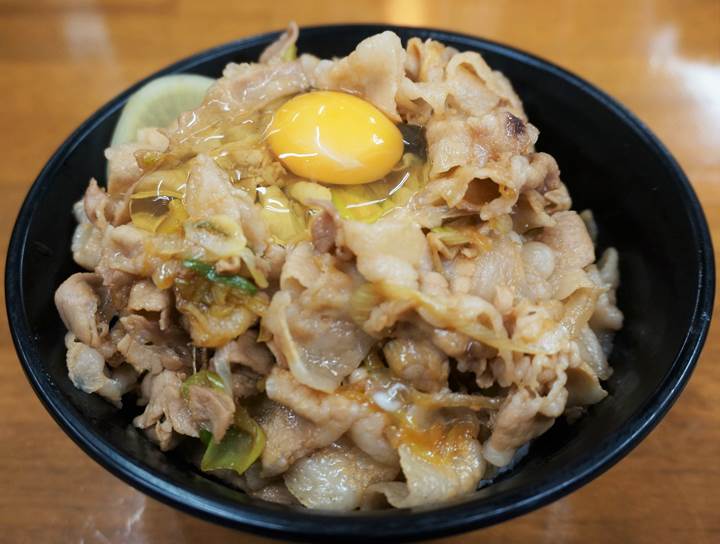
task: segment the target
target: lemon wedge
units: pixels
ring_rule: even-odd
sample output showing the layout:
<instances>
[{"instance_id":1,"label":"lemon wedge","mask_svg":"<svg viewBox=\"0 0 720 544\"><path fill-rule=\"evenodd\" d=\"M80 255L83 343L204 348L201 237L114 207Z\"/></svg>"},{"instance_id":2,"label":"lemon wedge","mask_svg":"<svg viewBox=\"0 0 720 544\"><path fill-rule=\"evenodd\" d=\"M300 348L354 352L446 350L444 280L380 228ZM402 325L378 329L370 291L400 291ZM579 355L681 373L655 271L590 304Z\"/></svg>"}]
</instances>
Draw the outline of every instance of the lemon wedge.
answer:
<instances>
[{"instance_id":1,"label":"lemon wedge","mask_svg":"<svg viewBox=\"0 0 720 544\"><path fill-rule=\"evenodd\" d=\"M208 77L192 74L178 74L159 77L151 81L142 87L132 95L124 107L114 131L111 142L112 146L124 143L135 141L139 129L149 127L166 127L182 113L196 108L201 105L207 91L215 80Z\"/></svg>"}]
</instances>

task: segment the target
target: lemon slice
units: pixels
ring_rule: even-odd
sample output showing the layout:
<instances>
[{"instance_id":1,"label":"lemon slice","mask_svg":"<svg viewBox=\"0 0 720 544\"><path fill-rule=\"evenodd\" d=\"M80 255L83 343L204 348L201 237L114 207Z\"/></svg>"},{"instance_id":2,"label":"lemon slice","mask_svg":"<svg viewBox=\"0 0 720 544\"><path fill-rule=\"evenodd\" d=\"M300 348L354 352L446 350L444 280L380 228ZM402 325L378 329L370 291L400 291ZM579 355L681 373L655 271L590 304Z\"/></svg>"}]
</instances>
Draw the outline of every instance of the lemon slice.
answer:
<instances>
[{"instance_id":1,"label":"lemon slice","mask_svg":"<svg viewBox=\"0 0 720 544\"><path fill-rule=\"evenodd\" d=\"M166 127L182 113L196 108L200 106L210 85L216 81L212 78L191 74L178 74L159 77L146 84L133 94L124 107L114 131L111 142L112 146L124 143L135 141L139 129L149 127Z\"/></svg>"}]
</instances>

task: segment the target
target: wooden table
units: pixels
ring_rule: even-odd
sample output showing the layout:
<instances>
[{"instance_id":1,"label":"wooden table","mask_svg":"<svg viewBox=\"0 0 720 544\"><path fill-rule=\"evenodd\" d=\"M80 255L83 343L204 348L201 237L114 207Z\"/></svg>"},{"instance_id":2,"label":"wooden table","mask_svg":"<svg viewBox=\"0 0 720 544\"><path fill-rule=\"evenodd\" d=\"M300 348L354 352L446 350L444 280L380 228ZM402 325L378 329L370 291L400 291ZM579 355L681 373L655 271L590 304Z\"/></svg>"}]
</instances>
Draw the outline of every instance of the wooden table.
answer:
<instances>
[{"instance_id":1,"label":"wooden table","mask_svg":"<svg viewBox=\"0 0 720 544\"><path fill-rule=\"evenodd\" d=\"M0 0L0 227L3 257L16 212L35 175L56 147L84 118L131 83L171 62L208 47L243 36L280 28L293 18L301 25L354 21L436 26L498 40L543 56L585 77L622 101L654 130L679 160L699 194L716 240L720 230L720 4L717 0L686 2L621 1L504 1L323 0L298 2L258 0ZM493 528L447 539L442 542L619 542L720 542L720 329L715 321L697 370L680 400L658 428L620 464L577 492L538 511ZM118 480L87 458L57 427L35 397L20 370L5 321L0 329L0 542L166 543L240 541L266 541L205 523L151 500Z\"/></svg>"}]
</instances>

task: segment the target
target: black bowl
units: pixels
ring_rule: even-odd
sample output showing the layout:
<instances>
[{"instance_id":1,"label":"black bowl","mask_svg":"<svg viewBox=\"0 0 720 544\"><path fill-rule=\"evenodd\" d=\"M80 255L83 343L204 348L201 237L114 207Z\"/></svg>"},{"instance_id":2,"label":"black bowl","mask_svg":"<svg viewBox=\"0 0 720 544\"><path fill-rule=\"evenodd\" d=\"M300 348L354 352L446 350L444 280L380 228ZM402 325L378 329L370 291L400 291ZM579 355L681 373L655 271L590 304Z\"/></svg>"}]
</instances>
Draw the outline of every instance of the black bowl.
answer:
<instances>
[{"instance_id":1,"label":"black bowl","mask_svg":"<svg viewBox=\"0 0 720 544\"><path fill-rule=\"evenodd\" d=\"M69 250L74 224L70 211L92 175L102 180L105 167L104 151L124 102L145 80L109 102L73 133L48 162L33 185L19 213L8 252L6 268L6 294L8 317L18 354L33 388L57 422L84 451L114 474L153 497L195 515L236 528L289 539L400 540L429 538L485 526L528 512L566 494L599 475L632 449L661 419L687 382L707 334L714 296L713 251L704 215L688 180L667 150L639 120L608 96L572 74L526 53L473 37L428 29L390 27L405 40L411 36L431 37L459 49L480 51L490 65L508 75L524 102L529 118L541 131L539 147L557 158L577 209L592 208L600 228L600 246L614 245L620 252L622 283L617 296L627 319L610 359L615 371L607 386L611 395L572 426L560 422L531 445L528 455L511 471L464 501L445 506L370 513L334 514L274 505L254 500L195 471L178 456L162 453L130 425L131 409L117 411L100 399L75 390L66 374L63 340L64 328L53 306L53 292L76 269ZM277 33L237 41L191 57L152 75L192 72L218 77L226 62L254 60ZM389 27L367 25L345 25L302 29L298 49L324 57L348 54L360 40Z\"/></svg>"}]
</instances>

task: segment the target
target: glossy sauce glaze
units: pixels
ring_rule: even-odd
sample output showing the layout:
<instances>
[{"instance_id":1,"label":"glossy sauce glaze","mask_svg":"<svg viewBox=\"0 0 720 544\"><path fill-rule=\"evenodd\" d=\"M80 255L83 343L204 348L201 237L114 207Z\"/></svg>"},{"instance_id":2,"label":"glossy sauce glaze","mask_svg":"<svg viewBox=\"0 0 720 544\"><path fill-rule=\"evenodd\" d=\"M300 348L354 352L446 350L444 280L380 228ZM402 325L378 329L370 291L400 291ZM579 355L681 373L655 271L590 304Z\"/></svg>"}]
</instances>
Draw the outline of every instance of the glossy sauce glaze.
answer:
<instances>
[{"instance_id":1,"label":"glossy sauce glaze","mask_svg":"<svg viewBox=\"0 0 720 544\"><path fill-rule=\"evenodd\" d=\"M209 155L237 188L244 190L262 209L262 213L276 242L284 245L309 238L308 223L319 201L330 200L343 218L369 222L375 221L396 207L407 205L413 195L425 185L427 176L423 137L419 127L403 126L398 128L370 104L356 97L342 93L315 92L276 101L251 114L233 114L227 105L215 100L208 100L196 111L185 114L166 132L171 142L165 152L137 151L136 156L144 174L133 190L130 207L133 224L148 231L163 234L179 232L187 214L182 206L188 178L196 156L202 153ZM318 139L307 142L307 134L341 135L346 134L336 149L327 150ZM344 173L335 159L340 152L346 157L355 157L355 168L349 173ZM306 105L301 123L287 120L300 117L303 112L293 111L293 102L304 98L314 109L308 114ZM290 158L305 155L299 167ZM347 129L349 122L357 123L354 132ZM367 142L381 143L370 149ZM326 182L336 178L341 185ZM310 154L307 146L317 146ZM365 143L358 143L358 133ZM291 170L305 174L302 178Z\"/></svg>"},{"instance_id":2,"label":"glossy sauce glaze","mask_svg":"<svg viewBox=\"0 0 720 544\"><path fill-rule=\"evenodd\" d=\"M362 406L372 412L385 414L390 420L387 437L393 449L405 446L412 455L438 466L447 465L467 445L469 440L476 437L480 429L479 421L485 408L498 407L495 399L488 397L476 397L472 399L465 395L458 399L454 408L445 409L454 402L446 397L441 400L430 394L419 392L394 377L377 350L373 350L350 378L349 383L341 387L338 393Z\"/></svg>"}]
</instances>

